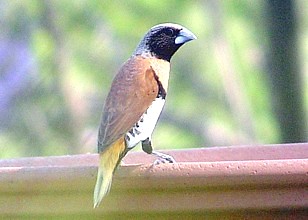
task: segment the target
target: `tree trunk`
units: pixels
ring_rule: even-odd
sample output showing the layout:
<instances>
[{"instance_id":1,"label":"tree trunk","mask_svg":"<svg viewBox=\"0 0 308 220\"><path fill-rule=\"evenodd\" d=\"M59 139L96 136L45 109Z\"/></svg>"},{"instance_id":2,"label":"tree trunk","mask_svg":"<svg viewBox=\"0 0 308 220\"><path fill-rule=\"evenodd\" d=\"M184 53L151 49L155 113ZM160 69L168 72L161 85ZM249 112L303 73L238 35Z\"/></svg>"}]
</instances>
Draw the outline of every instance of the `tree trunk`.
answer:
<instances>
[{"instance_id":1,"label":"tree trunk","mask_svg":"<svg viewBox=\"0 0 308 220\"><path fill-rule=\"evenodd\" d=\"M306 124L307 120L305 117L303 101L303 86L297 58L298 54L297 39L297 32L295 8L295 1L289 0L282 1L278 0L267 0L266 8L267 10L268 21L269 49L268 63L269 65L269 72L271 80L272 92L272 99L274 110L276 114L280 129L281 135L281 141L285 143L290 142L302 142L307 140L306 133Z\"/></svg>"}]
</instances>

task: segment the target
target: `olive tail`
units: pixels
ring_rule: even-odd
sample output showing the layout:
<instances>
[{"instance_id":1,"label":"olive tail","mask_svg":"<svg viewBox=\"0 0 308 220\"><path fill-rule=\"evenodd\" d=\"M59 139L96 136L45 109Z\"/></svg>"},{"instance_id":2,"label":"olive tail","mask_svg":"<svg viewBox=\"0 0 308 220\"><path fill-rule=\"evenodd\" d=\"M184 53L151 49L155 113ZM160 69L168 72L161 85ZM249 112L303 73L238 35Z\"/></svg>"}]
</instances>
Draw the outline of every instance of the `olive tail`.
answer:
<instances>
[{"instance_id":1,"label":"olive tail","mask_svg":"<svg viewBox=\"0 0 308 220\"><path fill-rule=\"evenodd\" d=\"M124 152L125 148L124 138L120 138L120 139L110 146L104 151L100 153L99 158L99 163L97 179L94 191L94 208L98 207L104 197L109 193L111 186L114 171L116 168L118 164L120 159L120 155Z\"/></svg>"}]
</instances>

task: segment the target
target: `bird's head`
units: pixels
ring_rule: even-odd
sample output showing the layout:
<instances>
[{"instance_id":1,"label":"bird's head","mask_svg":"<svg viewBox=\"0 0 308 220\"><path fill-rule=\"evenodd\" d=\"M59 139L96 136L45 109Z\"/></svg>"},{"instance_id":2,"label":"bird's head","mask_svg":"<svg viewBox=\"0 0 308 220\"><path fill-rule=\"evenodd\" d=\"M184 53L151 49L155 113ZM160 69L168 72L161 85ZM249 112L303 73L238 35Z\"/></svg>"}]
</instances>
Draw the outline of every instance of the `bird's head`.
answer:
<instances>
[{"instance_id":1,"label":"bird's head","mask_svg":"<svg viewBox=\"0 0 308 220\"><path fill-rule=\"evenodd\" d=\"M184 27L180 25L171 23L163 23L165 24L160 24L153 27L147 32L139 44L135 51L134 55L149 55L157 58L162 59L169 61L173 55L181 46L187 42L198 38L190 31Z\"/></svg>"}]
</instances>

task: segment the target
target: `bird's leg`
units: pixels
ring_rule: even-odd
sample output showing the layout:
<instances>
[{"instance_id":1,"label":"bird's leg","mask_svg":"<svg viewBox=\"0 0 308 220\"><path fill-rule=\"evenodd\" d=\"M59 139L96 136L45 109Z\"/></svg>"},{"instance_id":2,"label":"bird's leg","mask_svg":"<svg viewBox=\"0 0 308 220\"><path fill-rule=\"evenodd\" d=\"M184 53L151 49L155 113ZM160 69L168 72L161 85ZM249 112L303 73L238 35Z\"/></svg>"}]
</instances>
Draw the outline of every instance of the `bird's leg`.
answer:
<instances>
[{"instance_id":1,"label":"bird's leg","mask_svg":"<svg viewBox=\"0 0 308 220\"><path fill-rule=\"evenodd\" d=\"M157 165L163 163L174 163L176 162L172 156L162 153L155 151L153 151L150 138L145 139L147 140L142 141L142 147L143 151L149 154L155 155L155 156L159 158L154 162L154 165Z\"/></svg>"},{"instance_id":2,"label":"bird's leg","mask_svg":"<svg viewBox=\"0 0 308 220\"><path fill-rule=\"evenodd\" d=\"M149 154L152 154L153 150L150 138L146 138L148 139L143 140L141 144L142 144L142 147L143 151Z\"/></svg>"}]
</instances>

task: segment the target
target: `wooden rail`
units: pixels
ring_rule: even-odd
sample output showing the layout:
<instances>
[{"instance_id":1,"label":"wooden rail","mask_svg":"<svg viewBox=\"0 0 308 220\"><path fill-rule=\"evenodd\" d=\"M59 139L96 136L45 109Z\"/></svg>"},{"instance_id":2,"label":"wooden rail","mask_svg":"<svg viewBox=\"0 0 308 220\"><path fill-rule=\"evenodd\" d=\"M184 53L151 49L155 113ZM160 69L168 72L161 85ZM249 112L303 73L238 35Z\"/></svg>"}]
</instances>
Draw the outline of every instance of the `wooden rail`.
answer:
<instances>
[{"instance_id":1,"label":"wooden rail","mask_svg":"<svg viewBox=\"0 0 308 220\"><path fill-rule=\"evenodd\" d=\"M163 151L174 156L178 163L173 164L151 165L155 158L142 152L136 152L128 154L125 159L125 163L116 172L111 192L98 209L92 209L92 195L95 182L98 158L97 154L92 154L52 157L22 158L18 159L0 160L0 219L47 219L51 218L72 219L117 219L121 218L142 219L156 218L161 219L185 218L192 219L250 219L305 219L308 215L308 143L277 145L204 148L187 150Z\"/></svg>"}]
</instances>

